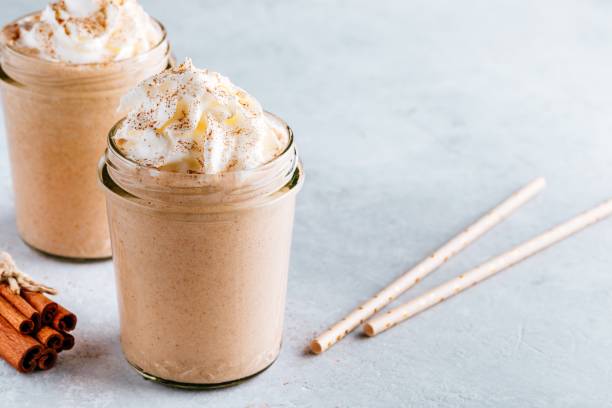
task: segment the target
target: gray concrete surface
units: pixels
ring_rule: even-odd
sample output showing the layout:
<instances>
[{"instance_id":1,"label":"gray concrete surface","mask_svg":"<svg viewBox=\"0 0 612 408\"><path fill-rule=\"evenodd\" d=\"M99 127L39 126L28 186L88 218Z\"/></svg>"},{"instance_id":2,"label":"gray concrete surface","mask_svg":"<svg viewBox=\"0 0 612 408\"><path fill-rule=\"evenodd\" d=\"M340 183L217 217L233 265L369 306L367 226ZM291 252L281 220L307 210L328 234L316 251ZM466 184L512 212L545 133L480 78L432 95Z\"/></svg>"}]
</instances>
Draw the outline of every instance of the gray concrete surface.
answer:
<instances>
[{"instance_id":1,"label":"gray concrete surface","mask_svg":"<svg viewBox=\"0 0 612 408\"><path fill-rule=\"evenodd\" d=\"M111 262L76 264L49 259L27 248L17 237L5 139L0 136L0 245L13 253L25 270L63 290L59 299L79 313L78 344L51 372L22 377L0 363L0 406L159 407L383 407L387 406L450 407L603 407L612 402L612 274L612 220L599 225L376 338L351 336L325 354L314 358L303 353L309 339L395 277L503 197L538 174L548 177L549 188L537 199L402 298L408 299L543 229L611 196L612 148L612 4L605 1L450 0L380 1L248 1L142 0L146 8L166 24L178 58L191 56L197 65L219 70L258 97L266 108L281 115L295 128L308 179L299 199L289 285L284 349L277 363L264 374L236 388L210 392L182 392L142 381L122 358L118 342L117 311ZM6 21L42 5L44 1L2 0L0 20Z\"/></svg>"}]
</instances>

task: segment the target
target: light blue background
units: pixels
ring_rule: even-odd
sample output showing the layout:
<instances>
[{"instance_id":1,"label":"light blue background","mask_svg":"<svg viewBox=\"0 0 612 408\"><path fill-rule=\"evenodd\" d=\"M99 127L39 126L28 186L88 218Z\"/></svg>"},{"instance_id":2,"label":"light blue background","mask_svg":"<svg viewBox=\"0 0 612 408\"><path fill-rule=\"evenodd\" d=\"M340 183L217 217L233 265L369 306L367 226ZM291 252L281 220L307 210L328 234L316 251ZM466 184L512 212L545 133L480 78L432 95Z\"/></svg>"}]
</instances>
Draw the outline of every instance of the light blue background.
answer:
<instances>
[{"instance_id":1,"label":"light blue background","mask_svg":"<svg viewBox=\"0 0 612 408\"><path fill-rule=\"evenodd\" d=\"M166 23L177 57L191 56L197 65L222 72L257 97L267 109L285 118L294 128L307 173L306 185L299 199L289 285L284 348L279 361L264 374L237 388L204 393L177 391L142 381L120 355L112 263L71 264L45 257L27 248L17 236L5 138L0 136L0 246L11 251L24 270L62 290L59 300L78 312L77 347L62 356L55 370L23 377L0 363L0 406L163 407L243 407L464 406L493 407L604 406L612 399L612 272L612 221L603 223L374 339L351 336L323 355L314 357L303 354L309 339L434 249L494 204L535 176L546 175L550 187L537 199L402 298L410 298L542 230L609 197L612 161L612 3L601 0L512 0L316 1L142 0L146 10ZM0 20L4 22L42 6L44 1L1 0Z\"/></svg>"}]
</instances>

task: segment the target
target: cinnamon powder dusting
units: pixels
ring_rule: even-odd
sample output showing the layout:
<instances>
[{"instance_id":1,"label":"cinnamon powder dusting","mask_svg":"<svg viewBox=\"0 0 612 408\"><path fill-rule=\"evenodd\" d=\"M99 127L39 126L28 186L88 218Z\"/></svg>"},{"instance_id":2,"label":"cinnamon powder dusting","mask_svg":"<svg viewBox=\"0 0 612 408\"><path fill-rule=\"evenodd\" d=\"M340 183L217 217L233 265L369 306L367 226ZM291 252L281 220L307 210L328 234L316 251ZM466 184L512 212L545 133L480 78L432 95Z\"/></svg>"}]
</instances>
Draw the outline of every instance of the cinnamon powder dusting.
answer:
<instances>
[{"instance_id":1,"label":"cinnamon powder dusting","mask_svg":"<svg viewBox=\"0 0 612 408\"><path fill-rule=\"evenodd\" d=\"M273 124L273 119L264 113L260 104L251 96L218 73L194 67L189 59L182 64L145 81L123 99L121 110L128 111L126 119L118 130L114 138L128 140L119 148L127 157L143 165L151 165L164 170L213 174L254 168L269 161L285 149L287 141L286 128Z\"/></svg>"},{"instance_id":2,"label":"cinnamon powder dusting","mask_svg":"<svg viewBox=\"0 0 612 408\"><path fill-rule=\"evenodd\" d=\"M125 59L149 50L159 43L163 35L163 31L156 22L147 15L136 0L76 0L69 2L59 0L51 3L41 12L23 18L15 23L5 27L3 36L5 41L19 50L29 54L36 51L44 59L74 63L101 63Z\"/></svg>"}]
</instances>

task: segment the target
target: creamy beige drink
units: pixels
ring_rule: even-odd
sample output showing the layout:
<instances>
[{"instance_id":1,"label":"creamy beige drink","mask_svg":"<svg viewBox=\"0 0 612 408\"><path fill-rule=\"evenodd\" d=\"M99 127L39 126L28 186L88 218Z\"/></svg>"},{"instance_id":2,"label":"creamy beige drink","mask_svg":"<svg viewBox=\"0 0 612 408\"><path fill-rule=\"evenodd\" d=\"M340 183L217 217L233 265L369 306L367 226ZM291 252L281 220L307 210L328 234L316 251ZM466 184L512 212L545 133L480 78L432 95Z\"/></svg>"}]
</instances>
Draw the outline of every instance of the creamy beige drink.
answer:
<instances>
[{"instance_id":1,"label":"creamy beige drink","mask_svg":"<svg viewBox=\"0 0 612 408\"><path fill-rule=\"evenodd\" d=\"M187 387L225 386L257 374L272 364L280 350L295 199L303 178L291 132L281 119L263 112L258 102L219 74L195 68L188 62L145 81L122 101L129 115L111 131L108 150L101 164L100 175L106 193L120 308L122 348L128 361L145 377L171 385Z\"/></svg>"},{"instance_id":2,"label":"creamy beige drink","mask_svg":"<svg viewBox=\"0 0 612 408\"><path fill-rule=\"evenodd\" d=\"M0 52L0 80L16 204L17 225L23 239L37 249L59 256L88 259L110 257L111 251L104 199L96 184L96 163L106 144L106 131L120 118L117 109L121 95L140 81L163 70L168 64L169 48L163 28L146 14L135 0L65 0L52 3L42 11L22 18L4 28Z\"/></svg>"}]
</instances>

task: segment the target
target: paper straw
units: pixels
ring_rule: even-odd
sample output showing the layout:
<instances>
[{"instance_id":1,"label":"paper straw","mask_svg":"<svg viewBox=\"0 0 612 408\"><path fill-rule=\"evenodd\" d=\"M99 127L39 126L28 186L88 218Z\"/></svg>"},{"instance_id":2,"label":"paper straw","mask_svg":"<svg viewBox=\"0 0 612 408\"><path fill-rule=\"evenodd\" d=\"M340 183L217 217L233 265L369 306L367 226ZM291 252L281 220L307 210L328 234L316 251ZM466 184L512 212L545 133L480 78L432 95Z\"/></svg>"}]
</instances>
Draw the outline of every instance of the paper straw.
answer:
<instances>
[{"instance_id":1,"label":"paper straw","mask_svg":"<svg viewBox=\"0 0 612 408\"><path fill-rule=\"evenodd\" d=\"M531 239L469 271L404 304L368 321L363 327L364 333L369 336L374 336L419 313L469 288L503 270L519 262L593 224L598 222L612 214L612 199L611 199L590 210L579 215Z\"/></svg>"},{"instance_id":2,"label":"paper straw","mask_svg":"<svg viewBox=\"0 0 612 408\"><path fill-rule=\"evenodd\" d=\"M353 311L342 320L338 322L326 331L311 341L310 348L316 354L322 353L344 337L367 319L392 301L402 293L416 284L424 277L438 268L443 264L493 227L502 221L541 191L545 186L545 179L540 177L532 181L521 189L517 191L504 201L428 257L423 260L373 297Z\"/></svg>"}]
</instances>

